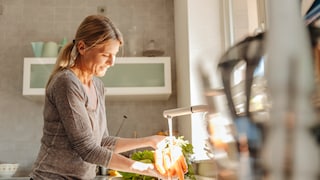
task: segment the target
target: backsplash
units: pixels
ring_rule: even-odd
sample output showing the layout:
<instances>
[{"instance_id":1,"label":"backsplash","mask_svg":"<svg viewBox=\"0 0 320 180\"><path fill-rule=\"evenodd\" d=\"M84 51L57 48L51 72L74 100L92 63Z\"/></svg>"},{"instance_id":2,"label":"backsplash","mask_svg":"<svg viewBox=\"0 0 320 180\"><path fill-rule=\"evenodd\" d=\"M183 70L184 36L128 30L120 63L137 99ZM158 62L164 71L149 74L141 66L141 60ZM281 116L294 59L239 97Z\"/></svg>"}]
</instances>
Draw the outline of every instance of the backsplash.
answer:
<instances>
[{"instance_id":1,"label":"backsplash","mask_svg":"<svg viewBox=\"0 0 320 180\"><path fill-rule=\"evenodd\" d=\"M21 164L15 176L28 176L39 149L43 122L42 116L43 104L22 96L23 57L34 57L31 45L31 41L53 41L58 43L64 38L71 41L79 24L87 15L96 14L101 7L105 9L104 14L111 18L123 33L125 40L125 44L118 56L127 56L129 52L128 44L132 38L129 34L129 29L136 28L135 36L138 52L137 56L140 56L150 40L155 40L157 47L164 51L164 56L171 56L172 82L172 95L168 101L136 101L106 102L108 123L110 135L116 134L125 115L127 117L118 135L124 137L144 136L151 135L168 128L167 122L162 115L163 110L176 108L175 63L174 29L173 12L173 0L57 0L0 0L2 11L0 15L0 79L0 115L0 162L15 162Z\"/></svg>"}]
</instances>

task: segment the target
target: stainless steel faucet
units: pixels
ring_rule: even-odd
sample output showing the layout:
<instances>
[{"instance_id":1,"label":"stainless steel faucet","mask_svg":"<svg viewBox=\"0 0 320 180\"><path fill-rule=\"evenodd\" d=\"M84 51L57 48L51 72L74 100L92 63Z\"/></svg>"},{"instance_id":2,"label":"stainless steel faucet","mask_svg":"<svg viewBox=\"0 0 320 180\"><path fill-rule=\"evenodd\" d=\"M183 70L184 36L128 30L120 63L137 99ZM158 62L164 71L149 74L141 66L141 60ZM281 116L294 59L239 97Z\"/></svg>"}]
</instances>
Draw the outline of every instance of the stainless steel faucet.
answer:
<instances>
[{"instance_id":1,"label":"stainless steel faucet","mask_svg":"<svg viewBox=\"0 0 320 180\"><path fill-rule=\"evenodd\" d=\"M206 105L196 105L194 106L186 107L173 109L167 110L166 109L163 113L163 116L166 118L172 118L178 116L188 115L193 113L202 112L207 112L208 110L208 106Z\"/></svg>"}]
</instances>

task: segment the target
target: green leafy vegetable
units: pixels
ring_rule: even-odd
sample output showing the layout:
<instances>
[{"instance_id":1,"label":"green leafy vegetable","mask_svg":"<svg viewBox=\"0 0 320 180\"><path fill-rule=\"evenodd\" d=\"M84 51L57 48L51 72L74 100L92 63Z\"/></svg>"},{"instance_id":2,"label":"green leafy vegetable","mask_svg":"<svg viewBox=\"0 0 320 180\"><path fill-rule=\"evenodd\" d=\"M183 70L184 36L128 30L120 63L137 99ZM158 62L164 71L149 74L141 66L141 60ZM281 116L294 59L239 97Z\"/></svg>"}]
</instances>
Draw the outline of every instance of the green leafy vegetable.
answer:
<instances>
[{"instance_id":1,"label":"green leafy vegetable","mask_svg":"<svg viewBox=\"0 0 320 180\"><path fill-rule=\"evenodd\" d=\"M134 153L131 155L131 159L145 163L154 163L154 155L153 151L147 150L143 150L145 151L138 151ZM134 173L123 172L119 172L122 176L124 180L155 180L158 178L142 175Z\"/></svg>"},{"instance_id":2,"label":"green leafy vegetable","mask_svg":"<svg viewBox=\"0 0 320 180\"><path fill-rule=\"evenodd\" d=\"M148 150L143 150L145 151L138 151L132 154L131 159L138 161L145 160L151 160L151 163L154 163L154 154L153 152Z\"/></svg>"}]
</instances>

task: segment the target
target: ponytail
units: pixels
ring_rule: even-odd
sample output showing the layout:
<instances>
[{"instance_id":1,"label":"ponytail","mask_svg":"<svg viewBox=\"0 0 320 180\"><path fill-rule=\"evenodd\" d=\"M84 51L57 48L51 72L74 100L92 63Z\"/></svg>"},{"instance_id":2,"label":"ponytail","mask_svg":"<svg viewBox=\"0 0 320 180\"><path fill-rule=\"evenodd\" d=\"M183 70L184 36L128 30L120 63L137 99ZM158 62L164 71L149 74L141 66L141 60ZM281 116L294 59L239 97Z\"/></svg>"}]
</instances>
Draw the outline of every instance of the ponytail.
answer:
<instances>
[{"instance_id":1,"label":"ponytail","mask_svg":"<svg viewBox=\"0 0 320 180\"><path fill-rule=\"evenodd\" d=\"M75 47L76 48L73 42L66 44L65 46L60 52L57 59L51 74L47 83L46 86L46 88L51 81L54 75L58 72L64 69L72 67L74 64L74 57L72 57L72 51Z\"/></svg>"}]
</instances>

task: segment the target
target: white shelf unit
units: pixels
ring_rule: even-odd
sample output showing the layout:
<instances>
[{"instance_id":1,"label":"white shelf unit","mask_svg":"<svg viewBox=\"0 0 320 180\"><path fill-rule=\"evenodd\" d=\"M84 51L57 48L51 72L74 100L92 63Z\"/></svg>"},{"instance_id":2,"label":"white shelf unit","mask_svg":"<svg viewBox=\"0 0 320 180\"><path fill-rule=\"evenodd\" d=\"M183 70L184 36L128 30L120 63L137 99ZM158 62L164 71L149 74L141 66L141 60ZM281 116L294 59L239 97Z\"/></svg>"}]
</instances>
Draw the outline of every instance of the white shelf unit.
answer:
<instances>
[{"instance_id":1,"label":"white shelf unit","mask_svg":"<svg viewBox=\"0 0 320 180\"><path fill-rule=\"evenodd\" d=\"M167 100L170 96L172 92L171 79L171 66L170 57L117 57L115 66L111 68L107 71L105 76L101 78L105 85L106 95L106 100ZM45 92L45 85L54 65L56 58L32 58L26 57L24 59L23 82L23 95L25 96L43 99Z\"/></svg>"}]
</instances>

